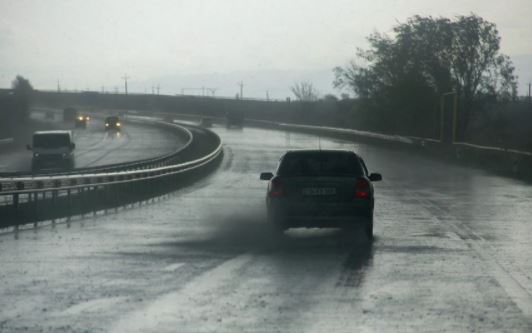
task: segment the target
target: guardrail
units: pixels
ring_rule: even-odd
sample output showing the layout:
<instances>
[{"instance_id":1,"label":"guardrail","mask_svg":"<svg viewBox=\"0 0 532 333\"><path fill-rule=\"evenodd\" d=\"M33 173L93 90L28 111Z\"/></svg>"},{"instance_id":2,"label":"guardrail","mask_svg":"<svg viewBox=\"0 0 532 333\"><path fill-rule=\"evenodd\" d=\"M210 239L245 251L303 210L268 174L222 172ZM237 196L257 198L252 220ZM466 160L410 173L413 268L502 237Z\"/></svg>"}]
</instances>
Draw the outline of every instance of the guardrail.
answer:
<instances>
[{"instance_id":1,"label":"guardrail","mask_svg":"<svg viewBox=\"0 0 532 333\"><path fill-rule=\"evenodd\" d=\"M463 142L456 142L450 145L443 145L440 140L435 139L410 136L389 135L364 131L342 128L284 123L278 123L269 121L255 120L249 120L248 123L258 126L274 126L274 128L304 131L315 133L319 132L330 135L346 135L381 142L385 142L406 144L411 147L420 148L435 155L450 157L455 160L464 160L472 162L484 167L488 167L504 174L528 178L532 177L532 153L530 152L506 148L485 146Z\"/></svg>"},{"instance_id":2,"label":"guardrail","mask_svg":"<svg viewBox=\"0 0 532 333\"><path fill-rule=\"evenodd\" d=\"M84 169L75 174L23 176L0 178L0 228L19 225L42 220L55 220L66 216L68 222L73 214L94 213L128 203L147 200L156 194L175 189L175 185L189 180L189 174L209 166L223 153L221 139L211 131L192 126L186 127L154 120L149 123L175 128L181 131L185 129L191 138L184 147L171 154L159 158L133 163L122 164L124 169L106 172L88 172ZM113 168L119 168L116 164Z\"/></svg>"},{"instance_id":3,"label":"guardrail","mask_svg":"<svg viewBox=\"0 0 532 333\"><path fill-rule=\"evenodd\" d=\"M335 135L353 137L374 142L399 144L403 144L416 149L420 149L427 153L440 157L444 157L459 161L466 161L475 164L484 168L488 168L503 174L521 178L525 178L532 179L532 152L506 148L486 146L464 142L456 142L452 144L446 145L437 139L411 136L388 135L379 133L343 128L277 122L264 120L246 119L245 123L250 126L265 127L288 130L307 131L313 133L322 133L326 135ZM222 120L224 118L200 115L196 114L195 117L199 119L206 117L218 120ZM194 115L192 114L173 114L177 117L185 117L190 120ZM158 113L170 117L171 113Z\"/></svg>"},{"instance_id":4,"label":"guardrail","mask_svg":"<svg viewBox=\"0 0 532 333\"><path fill-rule=\"evenodd\" d=\"M0 145L5 144L9 144L14 142L14 139L12 138L3 138L5 139L0 139Z\"/></svg>"}]
</instances>

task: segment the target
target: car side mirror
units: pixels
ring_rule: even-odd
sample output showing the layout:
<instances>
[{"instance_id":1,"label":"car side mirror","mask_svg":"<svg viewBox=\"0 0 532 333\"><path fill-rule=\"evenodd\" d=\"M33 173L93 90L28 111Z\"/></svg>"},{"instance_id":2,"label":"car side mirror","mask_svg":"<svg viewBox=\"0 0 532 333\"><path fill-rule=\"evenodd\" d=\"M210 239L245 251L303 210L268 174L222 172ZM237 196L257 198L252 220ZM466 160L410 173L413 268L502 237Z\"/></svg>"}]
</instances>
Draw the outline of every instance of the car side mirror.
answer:
<instances>
[{"instance_id":1,"label":"car side mirror","mask_svg":"<svg viewBox=\"0 0 532 333\"><path fill-rule=\"evenodd\" d=\"M369 180L373 182L380 181L382 181L382 175L379 173L371 173L369 176Z\"/></svg>"},{"instance_id":2,"label":"car side mirror","mask_svg":"<svg viewBox=\"0 0 532 333\"><path fill-rule=\"evenodd\" d=\"M71 150L74 150L76 146L75 143L71 143L70 146Z\"/></svg>"},{"instance_id":3,"label":"car side mirror","mask_svg":"<svg viewBox=\"0 0 532 333\"><path fill-rule=\"evenodd\" d=\"M29 144L26 145L27 150L32 150L32 146Z\"/></svg>"},{"instance_id":4,"label":"car side mirror","mask_svg":"<svg viewBox=\"0 0 532 333\"><path fill-rule=\"evenodd\" d=\"M269 172L264 172L260 174L260 180L264 180L268 181L272 179L273 177L273 173Z\"/></svg>"}]
</instances>

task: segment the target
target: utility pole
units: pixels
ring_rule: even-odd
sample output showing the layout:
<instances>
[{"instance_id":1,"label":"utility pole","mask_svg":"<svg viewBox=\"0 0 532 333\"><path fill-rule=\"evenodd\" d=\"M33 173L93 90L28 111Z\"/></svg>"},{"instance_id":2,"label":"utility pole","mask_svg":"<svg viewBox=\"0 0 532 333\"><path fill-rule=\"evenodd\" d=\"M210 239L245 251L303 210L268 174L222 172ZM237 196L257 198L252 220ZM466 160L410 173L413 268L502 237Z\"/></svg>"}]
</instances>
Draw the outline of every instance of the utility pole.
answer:
<instances>
[{"instance_id":1,"label":"utility pole","mask_svg":"<svg viewBox=\"0 0 532 333\"><path fill-rule=\"evenodd\" d=\"M267 89L266 94L266 100L269 101L269 92Z\"/></svg>"},{"instance_id":2,"label":"utility pole","mask_svg":"<svg viewBox=\"0 0 532 333\"><path fill-rule=\"evenodd\" d=\"M126 74L121 78L124 79L125 85L125 93L127 96L128 92L128 85L127 81L130 77Z\"/></svg>"},{"instance_id":3,"label":"utility pole","mask_svg":"<svg viewBox=\"0 0 532 333\"><path fill-rule=\"evenodd\" d=\"M237 83L239 85L240 89L240 99L243 99L243 88L244 84L243 81L241 81Z\"/></svg>"},{"instance_id":4,"label":"utility pole","mask_svg":"<svg viewBox=\"0 0 532 333\"><path fill-rule=\"evenodd\" d=\"M60 92L61 91L60 82L61 81L57 80L57 92Z\"/></svg>"},{"instance_id":5,"label":"utility pole","mask_svg":"<svg viewBox=\"0 0 532 333\"><path fill-rule=\"evenodd\" d=\"M157 92L157 95L161 94L160 93L160 84L157 84L156 88Z\"/></svg>"},{"instance_id":6,"label":"utility pole","mask_svg":"<svg viewBox=\"0 0 532 333\"><path fill-rule=\"evenodd\" d=\"M528 104L532 104L532 100L530 94L532 86L532 81L528 82Z\"/></svg>"}]
</instances>

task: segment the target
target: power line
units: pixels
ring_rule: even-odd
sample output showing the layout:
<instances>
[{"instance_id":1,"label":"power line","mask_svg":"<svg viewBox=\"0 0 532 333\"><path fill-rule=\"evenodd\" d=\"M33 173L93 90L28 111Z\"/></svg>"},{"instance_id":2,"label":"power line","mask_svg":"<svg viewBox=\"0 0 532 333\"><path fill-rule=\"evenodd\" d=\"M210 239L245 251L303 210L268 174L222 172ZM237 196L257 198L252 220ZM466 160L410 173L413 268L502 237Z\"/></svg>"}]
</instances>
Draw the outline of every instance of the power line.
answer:
<instances>
[{"instance_id":1,"label":"power line","mask_svg":"<svg viewBox=\"0 0 532 333\"><path fill-rule=\"evenodd\" d=\"M216 92L218 89L219 88L205 88L211 93L212 97L214 97Z\"/></svg>"},{"instance_id":2,"label":"power line","mask_svg":"<svg viewBox=\"0 0 532 333\"><path fill-rule=\"evenodd\" d=\"M185 88L181 88L181 95L185 95L185 92L188 90L197 91L201 91L201 96L206 96L206 91L208 92L214 97L216 92L218 89L219 88L214 88L202 86L203 87L195 88L191 87Z\"/></svg>"}]
</instances>

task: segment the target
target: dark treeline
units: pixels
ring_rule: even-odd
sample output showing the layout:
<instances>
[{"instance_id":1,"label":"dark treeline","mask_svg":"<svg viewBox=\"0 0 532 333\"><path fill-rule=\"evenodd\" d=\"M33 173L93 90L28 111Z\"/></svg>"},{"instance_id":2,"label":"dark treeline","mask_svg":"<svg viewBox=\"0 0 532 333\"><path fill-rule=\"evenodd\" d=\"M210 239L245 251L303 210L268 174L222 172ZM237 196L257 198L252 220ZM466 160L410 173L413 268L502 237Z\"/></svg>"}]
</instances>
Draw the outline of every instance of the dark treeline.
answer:
<instances>
[{"instance_id":1,"label":"dark treeline","mask_svg":"<svg viewBox=\"0 0 532 333\"><path fill-rule=\"evenodd\" d=\"M208 116L223 117L230 112L236 112L241 114L246 118L275 121L313 124L318 125L352 127L356 119L356 100L329 98L313 101L275 101L230 99L190 96L181 96L130 94L129 95L91 92L45 92L35 90L34 95L35 103L40 106L59 108L64 108L69 106L94 108L96 110L114 109L155 111L177 113L198 114Z\"/></svg>"},{"instance_id":2,"label":"dark treeline","mask_svg":"<svg viewBox=\"0 0 532 333\"><path fill-rule=\"evenodd\" d=\"M12 89L0 90L0 139L6 137L14 135L20 128L25 126L29 117L29 110L32 102L33 88L29 81L21 76L17 76L12 83Z\"/></svg>"},{"instance_id":3,"label":"dark treeline","mask_svg":"<svg viewBox=\"0 0 532 333\"><path fill-rule=\"evenodd\" d=\"M482 114L493 106L515 101L516 95L517 79L514 74L514 68L508 56L500 53L500 37L495 25L473 14L468 16L459 16L453 19L414 16L405 23L396 25L391 36L375 33L368 37L369 50L359 49L355 58L347 66L335 68L335 86L350 90L360 98L360 120L363 126L381 131L428 137L438 136L441 123L441 111L443 108L445 123L452 121L452 111L456 95L458 108L457 117L456 139L468 141L477 135L472 131L473 121L482 118Z\"/></svg>"},{"instance_id":4,"label":"dark treeline","mask_svg":"<svg viewBox=\"0 0 532 333\"><path fill-rule=\"evenodd\" d=\"M398 133L384 129L380 124L372 126L366 121L367 111L362 107L363 101L350 99L337 99L330 96L314 102L285 102L208 98L188 96L102 94L93 92L66 93L34 91L35 105L62 108L70 106L92 108L96 111L103 110L112 113L114 109L154 111L194 114L223 117L229 112L240 112L245 118L326 126L331 126L383 132L394 134ZM470 126L470 142L482 144L510 147L532 151L532 138L529 134L532 130L532 105L526 101L503 101L497 102L488 100L481 104L482 112L474 112ZM439 138L439 118L431 125L432 132L424 137ZM405 135L418 135L406 131Z\"/></svg>"}]
</instances>

